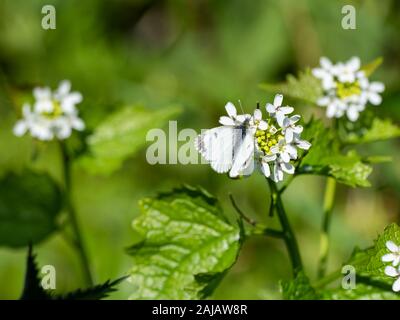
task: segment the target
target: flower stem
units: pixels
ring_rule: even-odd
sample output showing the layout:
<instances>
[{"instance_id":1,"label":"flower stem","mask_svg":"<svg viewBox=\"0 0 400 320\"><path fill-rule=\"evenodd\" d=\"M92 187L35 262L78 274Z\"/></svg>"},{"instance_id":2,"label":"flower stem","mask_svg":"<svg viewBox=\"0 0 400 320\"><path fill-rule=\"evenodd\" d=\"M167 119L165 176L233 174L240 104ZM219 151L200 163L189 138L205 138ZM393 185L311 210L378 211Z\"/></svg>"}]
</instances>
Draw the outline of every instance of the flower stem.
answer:
<instances>
[{"instance_id":1,"label":"flower stem","mask_svg":"<svg viewBox=\"0 0 400 320\"><path fill-rule=\"evenodd\" d=\"M75 239L74 243L82 266L83 271L83 275L87 286L93 286L93 280L89 265L89 262L82 239L75 209L72 202L71 195L71 159L66 148L65 144L61 140L60 145L62 160L63 169L65 188L65 197L66 207L69 219Z\"/></svg>"},{"instance_id":2,"label":"flower stem","mask_svg":"<svg viewBox=\"0 0 400 320\"><path fill-rule=\"evenodd\" d=\"M324 198L323 211L323 217L320 238L320 251L318 271L318 278L324 277L326 270L330 244L329 241L329 232L333 208L336 189L336 179L329 177L327 179Z\"/></svg>"},{"instance_id":3,"label":"flower stem","mask_svg":"<svg viewBox=\"0 0 400 320\"><path fill-rule=\"evenodd\" d=\"M282 233L283 239L287 248L291 262L294 276L304 269L303 268L301 257L298 246L295 236L288 219L282 202L281 195L275 183L269 179L267 179L271 190L271 201L273 202L273 206L276 210L282 229Z\"/></svg>"}]
</instances>

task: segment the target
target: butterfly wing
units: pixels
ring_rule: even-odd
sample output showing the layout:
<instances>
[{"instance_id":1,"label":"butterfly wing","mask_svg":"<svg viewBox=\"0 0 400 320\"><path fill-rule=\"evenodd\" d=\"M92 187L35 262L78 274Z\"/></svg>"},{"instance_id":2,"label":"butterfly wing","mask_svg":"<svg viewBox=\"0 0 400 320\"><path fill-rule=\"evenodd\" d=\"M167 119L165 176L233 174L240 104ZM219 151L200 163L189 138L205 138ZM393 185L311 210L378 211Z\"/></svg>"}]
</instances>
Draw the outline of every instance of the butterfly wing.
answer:
<instances>
[{"instance_id":1,"label":"butterfly wing","mask_svg":"<svg viewBox=\"0 0 400 320\"><path fill-rule=\"evenodd\" d=\"M234 158L231 170L230 169L229 175L232 179L243 175L250 175L253 170L254 163L253 159L254 149L254 139L252 133L249 131L247 131L243 139L239 142L234 150Z\"/></svg>"},{"instance_id":2,"label":"butterfly wing","mask_svg":"<svg viewBox=\"0 0 400 320\"><path fill-rule=\"evenodd\" d=\"M207 130L198 136L195 143L197 149L200 153L210 164L213 169L214 170L219 173L223 173L228 172L231 168L233 163L234 147L237 142L237 136L235 127L225 126L222 126Z\"/></svg>"}]
</instances>

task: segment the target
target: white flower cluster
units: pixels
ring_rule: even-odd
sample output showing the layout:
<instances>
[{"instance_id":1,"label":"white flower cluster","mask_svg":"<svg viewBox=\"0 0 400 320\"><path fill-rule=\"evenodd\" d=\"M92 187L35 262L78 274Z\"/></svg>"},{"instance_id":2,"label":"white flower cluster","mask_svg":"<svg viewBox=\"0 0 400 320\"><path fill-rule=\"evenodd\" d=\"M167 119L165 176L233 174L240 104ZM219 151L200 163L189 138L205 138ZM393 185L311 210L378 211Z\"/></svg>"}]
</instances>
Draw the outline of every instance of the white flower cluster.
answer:
<instances>
[{"instance_id":1,"label":"white flower cluster","mask_svg":"<svg viewBox=\"0 0 400 320\"><path fill-rule=\"evenodd\" d=\"M297 148L307 150L312 146L309 142L301 139L301 134L303 130L302 126L297 124L301 117L297 115L288 116L294 111L294 108L289 106L282 106L283 96L279 94L274 97L273 104L267 103L266 110L269 115L267 121L261 120L262 115L260 110L256 110L253 117L256 123L258 121L266 124L261 127L259 126L255 132L256 147L255 158L259 160L262 173L267 177L271 177L273 181L278 182L283 180L284 172L290 174L294 174L295 168L291 162L292 160L296 160L298 155ZM271 174L270 164L273 168Z\"/></svg>"},{"instance_id":2,"label":"white flower cluster","mask_svg":"<svg viewBox=\"0 0 400 320\"><path fill-rule=\"evenodd\" d=\"M320 58L320 67L312 70L313 75L317 78L321 80L324 96L319 98L317 102L318 105L327 108L326 115L330 118L334 117L339 118L346 115L349 120L354 122L358 119L359 115L365 108L368 102L374 105L379 105L382 100L380 95L384 90L384 84L380 82L370 82L361 67L360 59L356 56L345 62L341 62L334 64L326 57Z\"/></svg>"},{"instance_id":3,"label":"white flower cluster","mask_svg":"<svg viewBox=\"0 0 400 320\"><path fill-rule=\"evenodd\" d=\"M229 172L229 176L233 178L243 175L248 175L252 173L255 164L259 167L264 175L276 182L282 181L285 173L294 174L295 168L292 161L298 158L297 147L306 150L310 148L311 144L300 137L304 128L296 123L301 119L299 115L288 116L295 110L290 106L282 106L283 96L279 94L275 96L273 104L268 103L265 108L268 116L264 121L261 109L256 109L252 115L246 114L238 114L234 105L230 102L225 106L228 116L222 116L219 121L222 126L208 130L199 136L196 142L197 149L210 163L212 168L219 173Z\"/></svg>"},{"instance_id":4,"label":"white flower cluster","mask_svg":"<svg viewBox=\"0 0 400 320\"><path fill-rule=\"evenodd\" d=\"M33 90L35 101L32 108L27 102L23 106L23 119L19 120L15 125L13 131L16 136L21 136L28 132L34 138L47 141L55 138L62 140L68 138L71 134L73 129L81 131L85 128L85 124L78 116L78 111L75 105L82 101L82 95L78 92L70 92L71 86L70 81L64 80L60 84L57 90L53 92L48 87L42 88L38 87Z\"/></svg>"},{"instance_id":5,"label":"white flower cluster","mask_svg":"<svg viewBox=\"0 0 400 320\"><path fill-rule=\"evenodd\" d=\"M397 278L393 284L391 289L395 292L399 292L400 290L400 247L395 244L395 243L391 241L386 241L386 247L391 252L382 256L382 261L385 262L390 262L393 264L390 266L386 266L386 267L384 271L386 275Z\"/></svg>"}]
</instances>

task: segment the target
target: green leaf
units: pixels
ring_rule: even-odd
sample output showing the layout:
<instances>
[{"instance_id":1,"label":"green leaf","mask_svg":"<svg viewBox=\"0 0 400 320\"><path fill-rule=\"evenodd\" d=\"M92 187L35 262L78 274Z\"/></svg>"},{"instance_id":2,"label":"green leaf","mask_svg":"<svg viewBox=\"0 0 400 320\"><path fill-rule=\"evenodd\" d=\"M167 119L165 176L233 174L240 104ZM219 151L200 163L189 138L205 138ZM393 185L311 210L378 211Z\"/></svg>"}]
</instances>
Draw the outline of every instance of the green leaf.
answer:
<instances>
[{"instance_id":1,"label":"green leaf","mask_svg":"<svg viewBox=\"0 0 400 320\"><path fill-rule=\"evenodd\" d=\"M302 161L298 173L312 173L334 177L339 182L353 187L360 186L365 187L370 186L368 177L372 171L372 167L367 163L357 154L355 150L350 150L347 154L343 154L340 150L341 145L339 139L334 136L332 130L327 129L321 121L312 119L306 126L304 130L304 139L311 141L312 146Z\"/></svg>"},{"instance_id":2,"label":"green leaf","mask_svg":"<svg viewBox=\"0 0 400 320\"><path fill-rule=\"evenodd\" d=\"M10 173L6 174L0 181L0 245L4 245L14 247L26 246L30 243L36 243L44 239L52 233L56 228L56 218L61 209L62 203L61 192L59 188L49 175L26 170L20 174Z\"/></svg>"},{"instance_id":3,"label":"green leaf","mask_svg":"<svg viewBox=\"0 0 400 320\"><path fill-rule=\"evenodd\" d=\"M62 295L57 295L53 297L53 299L60 300L99 300L104 299L108 297L110 293L116 291L116 286L128 277L122 277L118 279L113 281L108 280L101 284L96 285L92 287L83 289L78 289L72 292Z\"/></svg>"},{"instance_id":4,"label":"green leaf","mask_svg":"<svg viewBox=\"0 0 400 320\"><path fill-rule=\"evenodd\" d=\"M30 245L28 251L24 288L20 300L98 300L106 298L111 293L115 291L115 286L128 277L122 277L113 281L108 280L102 284L96 285L95 286L83 289L78 289L75 291L60 295L54 294L50 291L43 289L39 275L39 270L36 261L36 257L33 253L32 245Z\"/></svg>"},{"instance_id":5,"label":"green leaf","mask_svg":"<svg viewBox=\"0 0 400 320\"><path fill-rule=\"evenodd\" d=\"M93 174L108 175L112 173L120 168L124 160L131 156L146 144L146 136L149 130L162 127L166 124L168 120L172 119L180 113L181 109L177 107L169 107L158 110L152 110L139 106L133 107L126 107L105 119L87 139L88 149L88 153L79 159L79 163L89 172Z\"/></svg>"},{"instance_id":6,"label":"green leaf","mask_svg":"<svg viewBox=\"0 0 400 320\"><path fill-rule=\"evenodd\" d=\"M224 216L217 200L203 190L189 187L184 187L154 198L146 198L140 202L142 214L132 223L134 228L144 239L131 247L128 252L133 256L133 266L130 272L130 281L136 287L131 299L198 299L210 294L216 283L220 281L223 275L233 264L236 260L240 246L240 231L238 225L231 225Z\"/></svg>"},{"instance_id":7,"label":"green leaf","mask_svg":"<svg viewBox=\"0 0 400 320\"><path fill-rule=\"evenodd\" d=\"M382 64L384 58L380 57L367 64L362 66L361 69L361 71L362 69L367 77L368 77L373 74L378 67Z\"/></svg>"},{"instance_id":8,"label":"green leaf","mask_svg":"<svg viewBox=\"0 0 400 320\"><path fill-rule=\"evenodd\" d=\"M371 123L369 127L364 126L355 131L349 132L345 138L345 143L356 144L367 143L394 138L400 137L400 127L395 124L389 119L384 119L374 118Z\"/></svg>"},{"instance_id":9,"label":"green leaf","mask_svg":"<svg viewBox=\"0 0 400 320\"><path fill-rule=\"evenodd\" d=\"M300 99L308 102L315 103L319 97L321 97L323 92L322 91L320 80L314 77L309 69L299 73L297 77L288 74L286 82L279 84L272 84L266 83L260 84L260 88L274 94L279 93L296 99Z\"/></svg>"},{"instance_id":10,"label":"green leaf","mask_svg":"<svg viewBox=\"0 0 400 320\"><path fill-rule=\"evenodd\" d=\"M282 295L285 300L316 300L320 298L319 294L316 291L311 285L309 280L303 271L298 273L294 279L290 281L282 281L281 284Z\"/></svg>"},{"instance_id":11,"label":"green leaf","mask_svg":"<svg viewBox=\"0 0 400 320\"><path fill-rule=\"evenodd\" d=\"M346 264L353 265L356 269L357 275L381 281L391 285L394 279L384 274L384 270L388 263L385 263L381 260L382 256L390 252L386 247L386 242L390 240L399 245L400 245L400 227L394 223L385 228L384 232L374 241L374 246L365 250L356 249L353 253L351 258Z\"/></svg>"},{"instance_id":12,"label":"green leaf","mask_svg":"<svg viewBox=\"0 0 400 320\"><path fill-rule=\"evenodd\" d=\"M326 290L322 293L323 299L332 300L396 300L400 299L400 295L392 291L379 287L365 284L361 283L357 283L355 289L348 289L338 288Z\"/></svg>"}]
</instances>

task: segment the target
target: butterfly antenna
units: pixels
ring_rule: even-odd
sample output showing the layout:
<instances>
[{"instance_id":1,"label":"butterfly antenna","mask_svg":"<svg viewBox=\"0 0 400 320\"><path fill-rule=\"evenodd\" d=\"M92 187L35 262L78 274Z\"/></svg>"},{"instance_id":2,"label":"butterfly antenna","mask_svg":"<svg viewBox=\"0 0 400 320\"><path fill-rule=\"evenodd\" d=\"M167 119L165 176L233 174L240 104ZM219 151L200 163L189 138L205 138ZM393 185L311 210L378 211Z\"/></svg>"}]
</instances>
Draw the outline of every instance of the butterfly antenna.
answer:
<instances>
[{"instance_id":1,"label":"butterfly antenna","mask_svg":"<svg viewBox=\"0 0 400 320\"><path fill-rule=\"evenodd\" d=\"M239 98L238 103L239 101L239 105L243 114L244 114L244 112L241 101Z\"/></svg>"}]
</instances>

